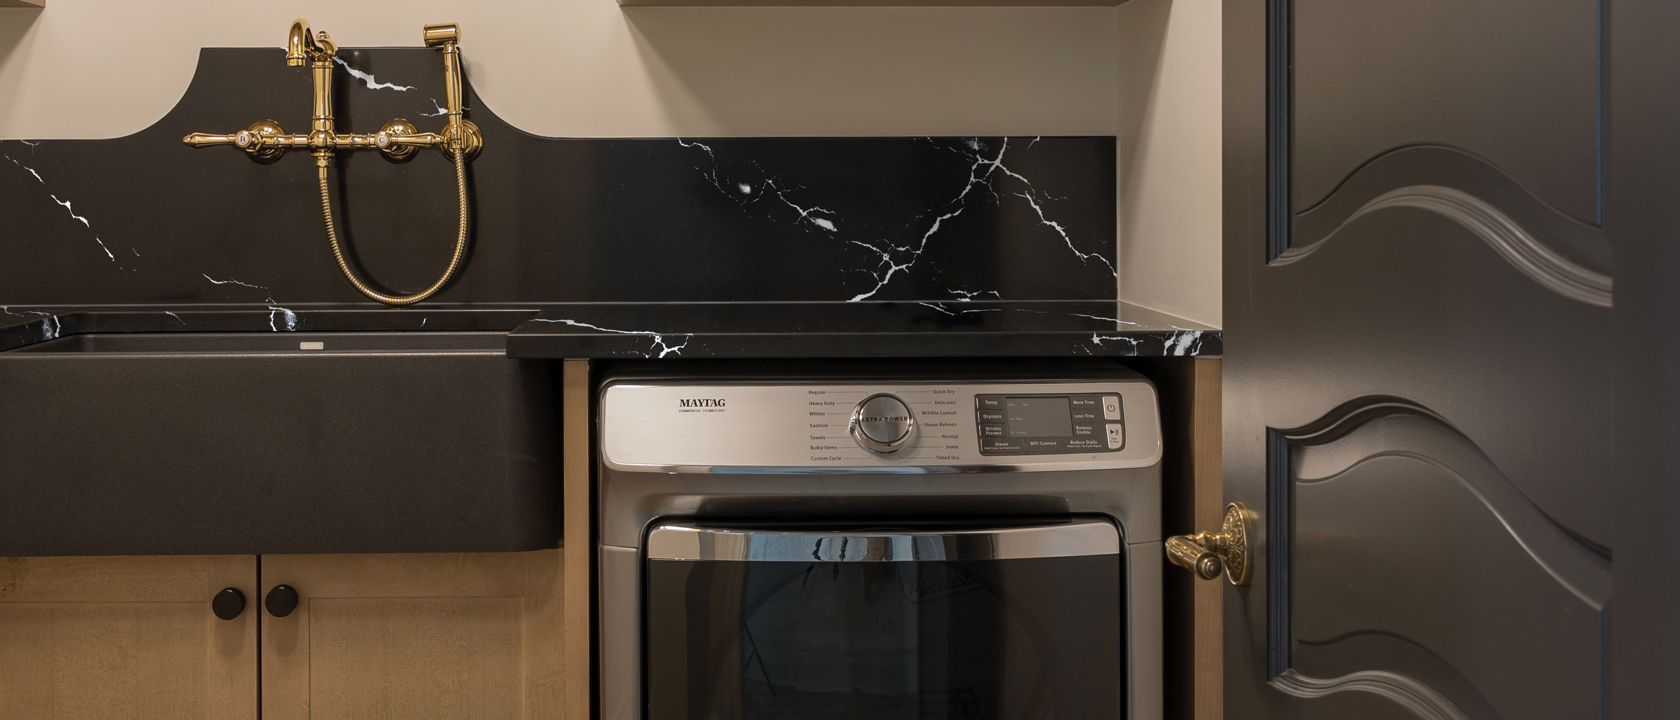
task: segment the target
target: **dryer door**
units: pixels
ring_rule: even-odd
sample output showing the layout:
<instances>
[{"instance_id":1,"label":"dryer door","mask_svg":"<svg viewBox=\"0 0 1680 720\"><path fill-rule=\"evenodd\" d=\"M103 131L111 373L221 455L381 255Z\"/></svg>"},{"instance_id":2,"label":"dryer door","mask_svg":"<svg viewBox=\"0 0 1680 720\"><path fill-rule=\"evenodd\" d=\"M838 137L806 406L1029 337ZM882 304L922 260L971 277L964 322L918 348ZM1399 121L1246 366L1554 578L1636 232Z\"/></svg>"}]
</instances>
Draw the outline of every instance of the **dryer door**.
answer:
<instances>
[{"instance_id":1,"label":"dryer door","mask_svg":"<svg viewBox=\"0 0 1680 720\"><path fill-rule=\"evenodd\" d=\"M797 532L731 529L667 524L654 527L647 540L645 639L647 716L650 720L823 718L928 719L1056 717L1123 718L1125 665L1123 548L1117 528L1107 521L1074 521L1050 525L951 531L860 530Z\"/></svg>"}]
</instances>

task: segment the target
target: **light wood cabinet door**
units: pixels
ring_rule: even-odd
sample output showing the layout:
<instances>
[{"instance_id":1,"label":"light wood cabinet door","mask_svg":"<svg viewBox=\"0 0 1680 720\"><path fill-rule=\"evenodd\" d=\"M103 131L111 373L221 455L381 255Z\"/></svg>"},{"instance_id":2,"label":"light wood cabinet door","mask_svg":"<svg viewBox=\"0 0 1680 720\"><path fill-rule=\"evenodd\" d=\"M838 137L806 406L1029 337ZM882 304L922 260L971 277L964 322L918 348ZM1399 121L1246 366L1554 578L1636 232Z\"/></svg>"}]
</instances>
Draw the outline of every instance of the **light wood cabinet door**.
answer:
<instances>
[{"instance_id":1,"label":"light wood cabinet door","mask_svg":"<svg viewBox=\"0 0 1680 720\"><path fill-rule=\"evenodd\" d=\"M256 560L254 556L194 556L186 557L0 557L0 718L53 718L57 720L255 719L257 715L257 643ZM248 601L244 612L230 620L219 619L212 611L212 597L226 586L240 590Z\"/></svg>"},{"instance_id":2,"label":"light wood cabinet door","mask_svg":"<svg viewBox=\"0 0 1680 720\"><path fill-rule=\"evenodd\" d=\"M362 718L532 720L562 717L562 656L561 553L556 549L528 553L262 556L261 573L263 593L281 583L295 588L300 599L293 613L277 618L264 611L262 647L263 720L349 720Z\"/></svg>"}]
</instances>

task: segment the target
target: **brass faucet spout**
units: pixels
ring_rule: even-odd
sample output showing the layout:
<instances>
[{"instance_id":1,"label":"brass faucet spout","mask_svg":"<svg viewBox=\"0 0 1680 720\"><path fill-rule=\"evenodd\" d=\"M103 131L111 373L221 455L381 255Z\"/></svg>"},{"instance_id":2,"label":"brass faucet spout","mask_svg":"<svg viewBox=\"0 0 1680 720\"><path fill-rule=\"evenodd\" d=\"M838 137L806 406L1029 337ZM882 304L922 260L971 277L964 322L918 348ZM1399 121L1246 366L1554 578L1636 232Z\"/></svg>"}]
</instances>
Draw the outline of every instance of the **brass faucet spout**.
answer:
<instances>
[{"instance_id":1,"label":"brass faucet spout","mask_svg":"<svg viewBox=\"0 0 1680 720\"><path fill-rule=\"evenodd\" d=\"M289 32L285 60L287 67L303 67L307 61L305 54L306 47L311 43L311 33L306 20L299 18L293 22Z\"/></svg>"},{"instance_id":2,"label":"brass faucet spout","mask_svg":"<svg viewBox=\"0 0 1680 720\"><path fill-rule=\"evenodd\" d=\"M314 63L329 62L338 49L326 32L315 33L310 29L307 20L300 18L293 21L288 33L287 48L285 59L287 67L301 67L313 61Z\"/></svg>"}]
</instances>

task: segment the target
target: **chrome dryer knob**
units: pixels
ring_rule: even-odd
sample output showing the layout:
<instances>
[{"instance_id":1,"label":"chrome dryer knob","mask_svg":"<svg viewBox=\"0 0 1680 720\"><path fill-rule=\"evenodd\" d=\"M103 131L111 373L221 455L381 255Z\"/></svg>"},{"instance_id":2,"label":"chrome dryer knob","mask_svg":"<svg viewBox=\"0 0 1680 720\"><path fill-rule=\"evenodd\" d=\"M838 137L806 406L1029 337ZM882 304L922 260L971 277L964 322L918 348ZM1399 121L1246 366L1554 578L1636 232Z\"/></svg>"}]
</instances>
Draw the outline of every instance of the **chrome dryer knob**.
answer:
<instances>
[{"instance_id":1,"label":"chrome dryer knob","mask_svg":"<svg viewBox=\"0 0 1680 720\"><path fill-rule=\"evenodd\" d=\"M860 446L874 453L887 454L896 452L909 444L915 433L915 418L907 404L892 394L879 393L865 398L855 408L849 424L849 432Z\"/></svg>"}]
</instances>

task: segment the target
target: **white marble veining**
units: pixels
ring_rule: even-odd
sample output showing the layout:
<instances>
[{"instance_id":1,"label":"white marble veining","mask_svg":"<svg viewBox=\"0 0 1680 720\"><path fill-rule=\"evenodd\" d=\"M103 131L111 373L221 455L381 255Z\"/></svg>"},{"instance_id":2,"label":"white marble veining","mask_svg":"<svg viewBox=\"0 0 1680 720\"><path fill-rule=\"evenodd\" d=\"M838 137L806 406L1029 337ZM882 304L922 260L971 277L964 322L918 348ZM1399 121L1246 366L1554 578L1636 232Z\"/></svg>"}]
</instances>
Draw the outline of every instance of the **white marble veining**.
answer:
<instances>
[{"instance_id":1,"label":"white marble veining","mask_svg":"<svg viewBox=\"0 0 1680 720\"><path fill-rule=\"evenodd\" d=\"M366 87L371 90L389 89L401 92L413 90L414 86L405 86L387 82L380 82L370 73L358 69L350 65L344 59L334 56L334 61L353 77L365 83Z\"/></svg>"},{"instance_id":2,"label":"white marble veining","mask_svg":"<svg viewBox=\"0 0 1680 720\"><path fill-rule=\"evenodd\" d=\"M800 206L787 198L785 190L775 188L774 183L767 183L771 188L776 190L776 197L798 213L800 221L807 221L818 227L831 233L837 232L837 226L831 218L837 216L835 212L822 207L814 206L808 208Z\"/></svg>"},{"instance_id":3,"label":"white marble veining","mask_svg":"<svg viewBox=\"0 0 1680 720\"><path fill-rule=\"evenodd\" d=\"M34 169L22 163L9 155L4 155L5 159L26 171L39 183L44 183L42 176Z\"/></svg>"},{"instance_id":4,"label":"white marble veining","mask_svg":"<svg viewBox=\"0 0 1680 720\"><path fill-rule=\"evenodd\" d=\"M695 169L718 191L739 205L745 210L766 197L774 197L798 215L794 219L795 224L802 225L807 224L830 233L838 232L838 215L835 211L815 205L806 207L789 196L804 189L791 187L779 179L770 177L757 162L749 162L750 167L758 171L759 176L751 179L725 179L721 177L716 163L718 154L712 147L704 143L677 138L680 147L698 150L706 155L708 166L694 165Z\"/></svg>"},{"instance_id":5,"label":"white marble veining","mask_svg":"<svg viewBox=\"0 0 1680 720\"><path fill-rule=\"evenodd\" d=\"M955 207L936 217L921 237L913 249L908 246L887 245L887 249L854 240L853 243L871 249L883 258L873 272L876 282L875 286L850 298L850 302L858 302L872 297L888 284L897 273L909 271L925 252L928 242L943 226L945 222L959 216L966 208L967 197L975 187L983 185L990 191L989 176L1001 166L1001 161L1008 145L1006 138L996 158L989 160L978 154L984 148L977 138L970 138L965 141L966 146L975 152L967 181L955 198L946 204ZM901 253L896 256L891 251Z\"/></svg>"},{"instance_id":6,"label":"white marble veining","mask_svg":"<svg viewBox=\"0 0 1680 720\"><path fill-rule=\"evenodd\" d=\"M641 354L646 358L663 358L669 355L680 355L682 350L687 347L692 338L692 334L684 335L682 344L673 346L668 344L661 333L651 331L627 330L608 328L564 318L532 318L533 322L555 323L595 330L606 333L643 336L650 338L653 345L649 351Z\"/></svg>"},{"instance_id":7,"label":"white marble veining","mask_svg":"<svg viewBox=\"0 0 1680 720\"><path fill-rule=\"evenodd\" d=\"M917 302L918 305L929 308L950 316L954 316L977 313L1002 312L1003 308L979 308L953 309L945 307L942 303L930 302ZM961 302L964 300L959 300L956 302Z\"/></svg>"},{"instance_id":8,"label":"white marble veining","mask_svg":"<svg viewBox=\"0 0 1680 720\"><path fill-rule=\"evenodd\" d=\"M1118 277L1117 269L1108 258L1097 252L1082 252L1074 244L1065 227L1060 223L1047 217L1039 199L1059 199L1052 196L1041 194L1028 178L1010 169L1004 162L1010 141L1008 137L1002 139L997 156L988 160L982 154L985 146L973 137L965 144L974 154L970 156L976 163L975 168L986 166L986 172L977 178L971 169L970 185L979 180L984 180L989 191L995 199L999 199L995 187L991 185L993 175L999 173L1024 185L1027 191L1010 193L1026 200L1039 218L1041 224L1054 230L1074 255L1084 264L1095 258L1113 275ZM1041 138L1035 136L1026 147L1031 149Z\"/></svg>"},{"instance_id":9,"label":"white marble veining","mask_svg":"<svg viewBox=\"0 0 1680 720\"><path fill-rule=\"evenodd\" d=\"M1184 330L1173 333L1164 343L1163 355L1180 356L1192 354L1199 349L1203 331L1189 330Z\"/></svg>"},{"instance_id":10,"label":"white marble veining","mask_svg":"<svg viewBox=\"0 0 1680 720\"><path fill-rule=\"evenodd\" d=\"M64 208L72 219L80 222L86 228L92 232L92 226L90 220L85 216L78 214L74 211L72 201L60 198L55 194L49 192L48 197L55 203ZM46 185L43 176L36 170L6 153L4 158L29 174L38 184ZM97 234L94 234L94 241L106 255L110 262L116 263L117 259L115 255ZM26 141L19 141L32 147L39 144Z\"/></svg>"},{"instance_id":11,"label":"white marble veining","mask_svg":"<svg viewBox=\"0 0 1680 720\"><path fill-rule=\"evenodd\" d=\"M883 259L872 272L876 281L875 286L850 298L849 302L858 302L872 297L889 283L899 272L907 272L914 266L926 249L928 242L943 226L945 222L958 216L966 209L964 201L977 182L974 172L979 166L979 162L970 171L969 180L962 191L952 202L956 208L936 217L914 247L886 244L886 249L855 240L850 242L871 249Z\"/></svg>"},{"instance_id":12,"label":"white marble veining","mask_svg":"<svg viewBox=\"0 0 1680 720\"><path fill-rule=\"evenodd\" d=\"M953 300L961 302L969 302L982 295L990 295L994 299L999 300L1003 299L1001 293L995 290L988 290L972 291L947 288L946 292L950 294Z\"/></svg>"},{"instance_id":13,"label":"white marble veining","mask_svg":"<svg viewBox=\"0 0 1680 720\"><path fill-rule=\"evenodd\" d=\"M74 212L71 202L59 199L56 195L49 195L54 202L65 208L72 219L79 221L85 226L91 229L91 225L88 219L84 216L79 215Z\"/></svg>"},{"instance_id":14,"label":"white marble veining","mask_svg":"<svg viewBox=\"0 0 1680 720\"><path fill-rule=\"evenodd\" d=\"M57 204L65 208L72 219L79 221L91 231L91 222L84 216L75 213L71 201L59 199L56 195L48 195ZM116 262L116 257L105 244L99 236L95 235L94 239L111 262Z\"/></svg>"},{"instance_id":15,"label":"white marble veining","mask_svg":"<svg viewBox=\"0 0 1680 720\"><path fill-rule=\"evenodd\" d=\"M284 330L295 332L298 320L297 316L292 310L271 304L267 306L270 311L269 316L269 326L272 331L279 331L276 321L278 316L279 322L284 325ZM270 298L268 302L272 303L274 299Z\"/></svg>"},{"instance_id":16,"label":"white marble veining","mask_svg":"<svg viewBox=\"0 0 1680 720\"><path fill-rule=\"evenodd\" d=\"M1025 193L1015 193L1016 196L1026 199L1039 218L1041 224L1051 228L1058 234L1072 253L1082 262L1088 262L1094 258L1105 266L1112 275L1118 276L1117 270L1108 259L1095 252L1082 252L1074 245L1065 228L1058 222L1048 219L1035 196Z\"/></svg>"},{"instance_id":17,"label":"white marble veining","mask_svg":"<svg viewBox=\"0 0 1680 720\"><path fill-rule=\"evenodd\" d=\"M986 145L977 138L967 138L961 143L968 153L946 146L971 161L967 181L954 198L945 204L946 211L936 216L914 247L884 243L880 246L858 241L853 242L874 252L883 259L872 272L876 283L875 287L855 295L850 301L860 301L872 297L891 282L897 274L910 272L925 251L929 242L944 226L946 222L959 216L967 209L971 194L977 188L984 188L994 201L1002 202L995 184L999 176L1019 182L1027 191L1010 193L1026 200L1036 213L1042 225L1051 228L1082 263L1087 263L1094 259L1100 262L1111 275L1118 276L1114 265L1099 253L1078 251L1064 226L1047 216L1040 202L1040 194L1029 179L1008 167L1005 158L1009 150L1010 138L1003 138L995 155L988 157Z\"/></svg>"},{"instance_id":18,"label":"white marble veining","mask_svg":"<svg viewBox=\"0 0 1680 720\"><path fill-rule=\"evenodd\" d=\"M23 310L13 311L7 306L0 306L0 311L17 317L37 317L43 320L41 341L47 341L57 339L61 334L61 324L56 314L48 311L30 310Z\"/></svg>"},{"instance_id":19,"label":"white marble veining","mask_svg":"<svg viewBox=\"0 0 1680 720\"><path fill-rule=\"evenodd\" d=\"M1047 212L1046 201L1056 199L1039 191L1025 175L1010 168L1006 161L1011 139L1004 138L993 153L981 139L972 137L953 142L928 138L932 142L967 159L971 164L963 185L949 200L909 221L909 227L919 228L919 235L912 242L879 236L859 237L857 232L846 233L837 212L804 198L810 193L768 173L757 163L747 159L734 164L735 172L727 172L720 163L719 150L705 143L677 137L678 146L705 154L693 168L720 193L748 211L763 198L773 197L794 213L792 223L802 227L813 228L868 251L875 260L872 267L858 268L868 273L873 283L854 292L848 299L853 302L871 299L893 282L915 271L932 241L970 206L975 190L983 189L993 202L1002 203L1006 197L998 191L999 182L1010 182L1008 196L1022 199L1038 218L1039 224L1049 229L1081 263L1100 265L1110 275L1118 276L1114 263L1100 252L1081 251L1066 226ZM953 299L996 293L992 291L950 291ZM781 219L778 215L762 209L768 219ZM1035 138L1024 147L1031 147L1039 138ZM733 177L744 173L751 177Z\"/></svg>"},{"instance_id":20,"label":"white marble veining","mask_svg":"<svg viewBox=\"0 0 1680 720\"><path fill-rule=\"evenodd\" d=\"M1108 317L1077 313L1069 313L1070 317L1083 318L1120 324L1134 326L1141 326L1140 323Z\"/></svg>"},{"instance_id":21,"label":"white marble veining","mask_svg":"<svg viewBox=\"0 0 1680 720\"><path fill-rule=\"evenodd\" d=\"M298 322L298 317L294 311L277 304L270 288L241 281L231 278L219 280L201 272L201 276L214 285L232 285L259 290L268 294L263 302L269 311L269 326L271 331L277 332L283 329L287 331L296 331Z\"/></svg>"},{"instance_id":22,"label":"white marble veining","mask_svg":"<svg viewBox=\"0 0 1680 720\"><path fill-rule=\"evenodd\" d=\"M1123 342L1128 344L1131 350L1135 353L1139 348L1141 339L1132 337L1112 335L1105 336L1094 332L1091 337L1091 343L1097 346L1102 346L1109 342Z\"/></svg>"},{"instance_id":23,"label":"white marble veining","mask_svg":"<svg viewBox=\"0 0 1680 720\"><path fill-rule=\"evenodd\" d=\"M702 150L710 157L715 158L715 153L709 145L695 141L688 141L681 138L675 138L680 147L689 148L696 148Z\"/></svg>"},{"instance_id":24,"label":"white marble veining","mask_svg":"<svg viewBox=\"0 0 1680 720\"><path fill-rule=\"evenodd\" d=\"M219 280L211 277L207 274L200 275L213 284L218 285L235 285L243 287L267 291L267 287L243 282L236 279Z\"/></svg>"}]
</instances>

